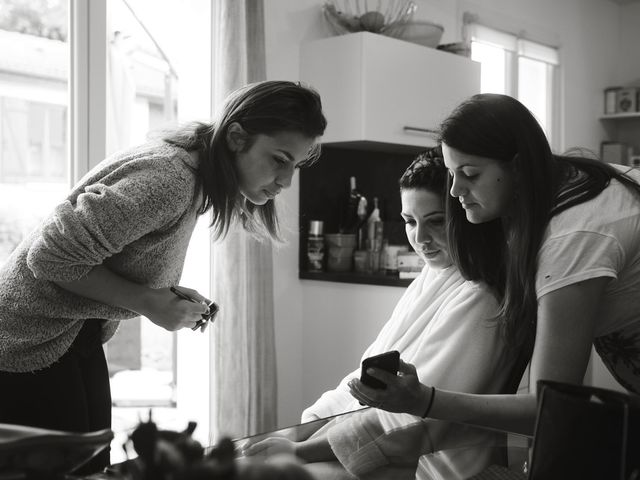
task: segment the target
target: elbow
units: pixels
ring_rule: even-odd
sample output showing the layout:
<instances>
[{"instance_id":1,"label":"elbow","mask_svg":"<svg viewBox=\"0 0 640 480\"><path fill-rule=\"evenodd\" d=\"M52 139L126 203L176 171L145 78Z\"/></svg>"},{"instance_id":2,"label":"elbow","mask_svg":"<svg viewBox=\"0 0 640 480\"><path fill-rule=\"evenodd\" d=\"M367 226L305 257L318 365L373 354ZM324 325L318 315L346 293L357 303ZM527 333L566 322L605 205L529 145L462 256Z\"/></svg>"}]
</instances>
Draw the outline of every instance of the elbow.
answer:
<instances>
[{"instance_id":1,"label":"elbow","mask_svg":"<svg viewBox=\"0 0 640 480\"><path fill-rule=\"evenodd\" d=\"M66 262L62 259L57 257L37 242L35 242L27 252L26 261L27 266L35 279L54 282L61 287L60 283L69 282L76 280L83 277L91 270L92 266L90 265Z\"/></svg>"}]
</instances>

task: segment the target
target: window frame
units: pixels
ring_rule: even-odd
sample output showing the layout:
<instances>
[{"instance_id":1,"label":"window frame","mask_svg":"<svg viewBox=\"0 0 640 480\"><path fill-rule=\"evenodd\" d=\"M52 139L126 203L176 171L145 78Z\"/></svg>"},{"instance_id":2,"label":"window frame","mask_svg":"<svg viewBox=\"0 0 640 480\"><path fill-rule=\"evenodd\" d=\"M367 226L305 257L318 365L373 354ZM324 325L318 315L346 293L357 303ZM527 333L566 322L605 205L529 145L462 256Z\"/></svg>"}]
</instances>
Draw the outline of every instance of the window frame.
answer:
<instances>
[{"instance_id":1,"label":"window frame","mask_svg":"<svg viewBox=\"0 0 640 480\"><path fill-rule=\"evenodd\" d=\"M550 145L554 151L558 151L563 143L562 137L561 120L562 111L561 106L561 48L527 38L522 33L518 34L497 28L486 26L477 22L477 18L469 15L465 15L464 35L470 46L475 42L493 45L501 48L506 52L505 73L505 82L506 94L519 99L519 58L527 58L544 62L549 70L547 74L547 90L550 94L546 99L548 115L547 121L550 126L547 132Z\"/></svg>"},{"instance_id":2,"label":"window frame","mask_svg":"<svg viewBox=\"0 0 640 480\"><path fill-rule=\"evenodd\" d=\"M69 36L70 58L69 93L69 122L70 184L74 184L85 174L105 157L106 149L107 65L106 61L107 47L107 5L105 0L69 0Z\"/></svg>"}]
</instances>

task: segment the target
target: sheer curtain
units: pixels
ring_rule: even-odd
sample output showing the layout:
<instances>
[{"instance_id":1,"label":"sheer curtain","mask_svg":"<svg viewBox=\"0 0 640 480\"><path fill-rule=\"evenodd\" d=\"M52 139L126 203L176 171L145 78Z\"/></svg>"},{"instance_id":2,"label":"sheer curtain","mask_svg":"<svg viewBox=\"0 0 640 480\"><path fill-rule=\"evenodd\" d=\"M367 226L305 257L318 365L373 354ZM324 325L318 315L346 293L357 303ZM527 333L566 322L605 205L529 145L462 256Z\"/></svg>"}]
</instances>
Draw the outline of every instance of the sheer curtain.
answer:
<instances>
[{"instance_id":1,"label":"sheer curtain","mask_svg":"<svg viewBox=\"0 0 640 480\"><path fill-rule=\"evenodd\" d=\"M215 243L212 248L213 268L212 296L221 307L213 332L212 360L214 376L212 384L212 431L216 435L241 436L274 429L276 425L277 386L275 357L272 247L270 242L261 243L252 238L239 228L234 228L222 242ZM265 79L264 17L262 0L222 0L214 2L214 65L213 69L215 105L220 105L226 95L240 85Z\"/></svg>"}]
</instances>

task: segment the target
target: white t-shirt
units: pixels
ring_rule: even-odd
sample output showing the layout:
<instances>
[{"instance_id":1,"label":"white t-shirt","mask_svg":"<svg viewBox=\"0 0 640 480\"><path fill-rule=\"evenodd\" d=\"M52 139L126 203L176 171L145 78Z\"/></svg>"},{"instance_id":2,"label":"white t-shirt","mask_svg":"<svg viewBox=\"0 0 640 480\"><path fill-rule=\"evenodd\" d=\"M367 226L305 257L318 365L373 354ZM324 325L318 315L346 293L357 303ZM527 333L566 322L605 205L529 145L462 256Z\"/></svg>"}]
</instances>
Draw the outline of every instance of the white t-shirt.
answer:
<instances>
[{"instance_id":1,"label":"white t-shirt","mask_svg":"<svg viewBox=\"0 0 640 480\"><path fill-rule=\"evenodd\" d=\"M538 256L538 268L536 278L536 293L538 299L547 293L578 282L599 277L610 277L598 313L594 343L605 364L622 385L631 391L640 392L640 330L640 196L617 180L612 180L609 186L593 199L565 210L551 219L544 237ZM622 166L614 165L640 184L640 170Z\"/></svg>"}]
</instances>

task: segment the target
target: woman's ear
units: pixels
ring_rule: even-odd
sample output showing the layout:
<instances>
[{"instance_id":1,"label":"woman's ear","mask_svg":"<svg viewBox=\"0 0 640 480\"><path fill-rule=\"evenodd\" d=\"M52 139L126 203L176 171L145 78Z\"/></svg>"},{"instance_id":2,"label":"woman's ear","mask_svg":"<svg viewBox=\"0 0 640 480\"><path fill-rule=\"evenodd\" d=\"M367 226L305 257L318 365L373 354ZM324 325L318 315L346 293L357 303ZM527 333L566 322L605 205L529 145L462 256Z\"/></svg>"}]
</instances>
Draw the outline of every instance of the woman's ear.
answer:
<instances>
[{"instance_id":1,"label":"woman's ear","mask_svg":"<svg viewBox=\"0 0 640 480\"><path fill-rule=\"evenodd\" d=\"M227 127L226 137L227 145L229 149L233 152L240 152L245 148L248 136L247 132L243 128L238 122L233 122Z\"/></svg>"}]
</instances>

